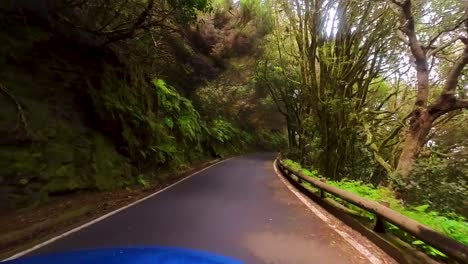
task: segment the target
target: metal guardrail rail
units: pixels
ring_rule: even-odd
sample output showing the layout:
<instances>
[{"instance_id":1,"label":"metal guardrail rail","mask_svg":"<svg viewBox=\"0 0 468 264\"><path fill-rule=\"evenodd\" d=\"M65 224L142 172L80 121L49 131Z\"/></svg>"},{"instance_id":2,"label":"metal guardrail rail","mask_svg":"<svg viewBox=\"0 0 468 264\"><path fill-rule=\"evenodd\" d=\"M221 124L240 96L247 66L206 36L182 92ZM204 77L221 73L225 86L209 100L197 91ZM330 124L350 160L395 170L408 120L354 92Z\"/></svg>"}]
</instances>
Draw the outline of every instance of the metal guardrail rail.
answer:
<instances>
[{"instance_id":1,"label":"metal guardrail rail","mask_svg":"<svg viewBox=\"0 0 468 264\"><path fill-rule=\"evenodd\" d=\"M286 164L278 157L277 162L282 172L289 176L294 174L300 181L302 180L311 184L320 190L320 197L325 198L325 192L334 195L365 210L375 214L377 218L376 225L374 231L384 232L383 223L385 221L389 222L428 244L452 258L463 263L468 263L468 247L465 245L442 234L403 215L391 209L386 206L374 201L367 200L355 194L348 192L327 184L321 180L312 178L300 172L296 171Z\"/></svg>"}]
</instances>

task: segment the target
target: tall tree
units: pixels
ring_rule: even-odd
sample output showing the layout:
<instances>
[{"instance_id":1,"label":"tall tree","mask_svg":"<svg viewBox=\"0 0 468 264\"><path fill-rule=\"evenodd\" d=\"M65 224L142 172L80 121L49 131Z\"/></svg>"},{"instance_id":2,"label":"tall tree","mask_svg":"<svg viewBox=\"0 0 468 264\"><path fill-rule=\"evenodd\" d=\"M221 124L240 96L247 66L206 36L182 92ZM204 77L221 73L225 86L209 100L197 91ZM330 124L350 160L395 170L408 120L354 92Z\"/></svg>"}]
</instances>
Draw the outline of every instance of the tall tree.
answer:
<instances>
[{"instance_id":1,"label":"tall tree","mask_svg":"<svg viewBox=\"0 0 468 264\"><path fill-rule=\"evenodd\" d=\"M278 45L279 55L292 57L299 74L298 79L292 75L293 71L288 70L282 65L277 65L284 70L283 74L296 82L295 88L285 90L292 98L301 97L302 102L299 121L307 119L312 126L305 127L303 122L296 122L297 142L298 155L303 158L311 151L318 153L315 163L324 175L334 178L343 176L345 167L352 163L355 147L360 136L356 127L361 125L360 113L369 108L367 104L371 83L382 74L391 56L390 43L391 19L389 7L386 3L350 1L321 1L282 0L276 1L277 23L283 25L283 34L290 35L295 42L291 50L282 45ZM311 140L316 142L313 150L308 147ZM313 139L306 137L314 129Z\"/></svg>"},{"instance_id":2,"label":"tall tree","mask_svg":"<svg viewBox=\"0 0 468 264\"><path fill-rule=\"evenodd\" d=\"M418 35L418 31L423 15L415 16L413 8L415 4L422 4L415 1L407 0L391 0L400 17L400 21L398 29L400 38L409 48L414 59L417 79L417 84L416 86L417 94L412 113L409 122L409 127L406 133L401 153L398 164L397 171L403 178L407 178L411 174L416 159L427 140L435 121L445 114L458 109L468 109L468 100L463 98L464 94L457 94L457 88L464 69L468 62L468 40L467 36L468 24L468 1L460 3L449 1L449 3L459 7L459 11L464 10L464 14L450 24L442 23L441 29L428 38L422 34ZM452 63L445 78L445 83L442 92L434 102L429 102L430 88L430 60L446 49L455 46L460 42L463 44L460 52L456 53L458 58ZM440 3L437 1L432 1L433 8ZM453 11L457 11L456 7Z\"/></svg>"}]
</instances>

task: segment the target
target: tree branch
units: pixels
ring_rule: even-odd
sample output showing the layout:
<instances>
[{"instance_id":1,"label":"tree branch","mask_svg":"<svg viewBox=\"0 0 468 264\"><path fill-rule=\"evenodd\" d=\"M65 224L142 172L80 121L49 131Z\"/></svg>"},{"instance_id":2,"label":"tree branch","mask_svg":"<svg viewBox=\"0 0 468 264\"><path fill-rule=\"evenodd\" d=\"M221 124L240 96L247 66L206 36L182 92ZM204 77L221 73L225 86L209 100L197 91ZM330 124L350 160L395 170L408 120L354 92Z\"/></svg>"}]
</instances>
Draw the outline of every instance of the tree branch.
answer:
<instances>
[{"instance_id":1,"label":"tree branch","mask_svg":"<svg viewBox=\"0 0 468 264\"><path fill-rule=\"evenodd\" d=\"M398 93L398 91L396 91L394 92L389 94L379 105L376 109L378 111L382 108L387 101L391 99L391 97L396 96Z\"/></svg>"},{"instance_id":2,"label":"tree branch","mask_svg":"<svg viewBox=\"0 0 468 264\"><path fill-rule=\"evenodd\" d=\"M433 56L437 53L441 51L450 46L458 40L460 40L460 37L458 36L453 38L444 44L430 51L429 50L428 57Z\"/></svg>"},{"instance_id":3,"label":"tree branch","mask_svg":"<svg viewBox=\"0 0 468 264\"><path fill-rule=\"evenodd\" d=\"M27 120L22 106L13 94L4 86L0 83L0 91L2 91L5 95L11 99L11 100L15 105L17 109L17 125L16 130L19 132L23 132L26 138L29 139L30 137L30 132L29 132Z\"/></svg>"},{"instance_id":4,"label":"tree branch","mask_svg":"<svg viewBox=\"0 0 468 264\"><path fill-rule=\"evenodd\" d=\"M454 107L454 109L468 109L468 100L466 99L458 99Z\"/></svg>"},{"instance_id":5,"label":"tree branch","mask_svg":"<svg viewBox=\"0 0 468 264\"><path fill-rule=\"evenodd\" d=\"M141 28L146 21L150 14L150 12L153 8L155 3L155 0L150 0L147 5L145 9L138 17L137 19L130 28L128 28L120 30L113 31L109 33L108 34L108 39L106 43L104 45L120 40L132 37L139 28Z\"/></svg>"},{"instance_id":6,"label":"tree branch","mask_svg":"<svg viewBox=\"0 0 468 264\"><path fill-rule=\"evenodd\" d=\"M457 86L460 75L461 75L464 68L468 63L468 41L465 37L460 39L465 43L465 47L462 55L456 62L453 66L448 75L446 81L444 88L443 95L452 94L453 94Z\"/></svg>"},{"instance_id":7,"label":"tree branch","mask_svg":"<svg viewBox=\"0 0 468 264\"><path fill-rule=\"evenodd\" d=\"M453 31L459 28L462 24L466 23L468 19L464 18L466 19L462 19L459 21L453 26L449 28L443 30L439 32L433 37L429 40L428 45L425 47L430 48L434 43L442 34Z\"/></svg>"}]
</instances>

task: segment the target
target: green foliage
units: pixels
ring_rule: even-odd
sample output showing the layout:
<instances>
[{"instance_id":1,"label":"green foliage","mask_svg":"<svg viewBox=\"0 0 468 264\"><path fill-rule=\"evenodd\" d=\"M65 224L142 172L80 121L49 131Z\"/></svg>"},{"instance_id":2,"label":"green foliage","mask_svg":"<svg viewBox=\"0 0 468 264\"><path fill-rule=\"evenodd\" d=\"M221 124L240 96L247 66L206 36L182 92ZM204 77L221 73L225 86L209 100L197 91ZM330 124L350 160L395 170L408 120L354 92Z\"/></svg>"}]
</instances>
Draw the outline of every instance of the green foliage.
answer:
<instances>
[{"instance_id":1,"label":"green foliage","mask_svg":"<svg viewBox=\"0 0 468 264\"><path fill-rule=\"evenodd\" d=\"M230 153L238 153L245 150L248 146L253 141L253 137L248 133L237 128L232 124L228 121L219 118L213 120L209 125L204 128L208 136L207 139L207 143L214 155L223 157Z\"/></svg>"},{"instance_id":2,"label":"green foliage","mask_svg":"<svg viewBox=\"0 0 468 264\"><path fill-rule=\"evenodd\" d=\"M189 22L195 20L197 16L197 12L208 12L212 10L212 1L210 0L171 0L173 1L169 1L169 4L176 10L180 20L183 22Z\"/></svg>"},{"instance_id":3,"label":"green foliage","mask_svg":"<svg viewBox=\"0 0 468 264\"><path fill-rule=\"evenodd\" d=\"M430 227L462 243L468 245L468 223L464 217L453 213L444 213L430 210L430 204L423 204L418 206L402 205L400 200L396 198L394 193L388 188L379 186L375 187L369 184L364 184L363 182L344 179L340 181L334 181L328 180L327 183L338 188L354 193L364 198L377 202L384 201L389 203L390 208L420 223ZM430 255L434 257L439 257L446 258L444 254L410 235L393 225L388 224L387 228L394 234L409 243ZM295 170L301 171L305 174L315 178L319 177L316 170L310 170L302 168L300 164L289 159L283 161ZM337 197L331 196L332 198L346 206L371 220L375 219L375 216L368 212L348 203Z\"/></svg>"},{"instance_id":4,"label":"green foliage","mask_svg":"<svg viewBox=\"0 0 468 264\"><path fill-rule=\"evenodd\" d=\"M316 171L312 169L311 170L305 169L304 170L302 166L300 166L302 165L298 163L293 161L294 160L289 159L285 159L283 160L285 164L286 164L296 171L301 171L305 173L305 172L310 171L308 172L312 171Z\"/></svg>"},{"instance_id":5,"label":"green foliage","mask_svg":"<svg viewBox=\"0 0 468 264\"><path fill-rule=\"evenodd\" d=\"M93 169L94 177L90 177L93 182L92 187L98 190L111 190L117 188L126 186L130 184L131 168L127 160L118 153L117 153L110 140L99 134L94 137L93 143L95 147L91 165ZM75 174L76 179L78 178Z\"/></svg>"},{"instance_id":6,"label":"green foliage","mask_svg":"<svg viewBox=\"0 0 468 264\"><path fill-rule=\"evenodd\" d=\"M166 83L163 79L157 78L153 79L149 88L143 77L139 78L137 73L133 73L133 81L121 81L116 79L111 70L105 74L100 90L93 93L93 98L99 113L105 121L110 117L119 123L122 128L120 132L132 160L136 162L141 168L153 163L169 167L178 167L191 162L193 158L211 155L224 156L245 150L248 144L253 141L251 136L224 119L218 118L207 122L201 119L200 115L189 100L181 95L175 88Z\"/></svg>"},{"instance_id":7,"label":"green foliage","mask_svg":"<svg viewBox=\"0 0 468 264\"><path fill-rule=\"evenodd\" d=\"M149 184L145 177L143 176L145 175L140 174L139 176L138 174L137 181L140 186L141 186L145 188L149 186Z\"/></svg>"},{"instance_id":8,"label":"green foliage","mask_svg":"<svg viewBox=\"0 0 468 264\"><path fill-rule=\"evenodd\" d=\"M212 126L210 128L209 133L213 138L221 143L223 143L227 142L238 132L236 128L234 128L232 124L227 121L220 119L216 119L212 122Z\"/></svg>"},{"instance_id":9,"label":"green foliage","mask_svg":"<svg viewBox=\"0 0 468 264\"><path fill-rule=\"evenodd\" d=\"M422 202L439 211L447 213L456 212L463 215L468 216L467 205L465 201L468 196L468 162L464 159L453 159L441 158L435 155L428 157L419 159L415 167L413 175L411 176L409 184L403 186L401 192L405 201L410 204L414 205Z\"/></svg>"},{"instance_id":10,"label":"green foliage","mask_svg":"<svg viewBox=\"0 0 468 264\"><path fill-rule=\"evenodd\" d=\"M257 25L262 27L262 31L266 32L271 30L272 22L271 11L271 7L267 5L268 2L260 0L239 0L240 4L242 15L244 19L249 18L254 18L258 20Z\"/></svg>"},{"instance_id":11,"label":"green foliage","mask_svg":"<svg viewBox=\"0 0 468 264\"><path fill-rule=\"evenodd\" d=\"M429 204L422 204L424 205L417 206L413 208L415 211L420 212L424 212L429 208Z\"/></svg>"},{"instance_id":12,"label":"green foliage","mask_svg":"<svg viewBox=\"0 0 468 264\"><path fill-rule=\"evenodd\" d=\"M258 69L260 84L266 86L287 119L289 146L302 164L312 164L325 176L334 180L349 178L360 180L368 180L381 173L374 171L374 156L366 142L362 127L364 114L375 107L369 103L373 90L379 90L373 87L374 79L384 73L382 65L386 65L393 56L381 56L391 46L389 34L393 29L388 22L392 20L390 9L386 6L369 2L353 2L345 3L341 1L317 2L312 6L301 0L296 3L304 8L304 12L296 12L295 4L288 2L273 2L276 19L275 27L268 42L264 58ZM329 21L313 27L306 26L308 20ZM373 58L383 58L376 64ZM322 10L318 13L312 10L317 8Z\"/></svg>"},{"instance_id":13,"label":"green foliage","mask_svg":"<svg viewBox=\"0 0 468 264\"><path fill-rule=\"evenodd\" d=\"M279 151L286 148L287 146L287 139L285 133L284 133L280 131L276 131L264 129L259 129L255 131L255 141L258 148L265 150L275 151Z\"/></svg>"},{"instance_id":14,"label":"green foliage","mask_svg":"<svg viewBox=\"0 0 468 264\"><path fill-rule=\"evenodd\" d=\"M202 152L200 145L202 130L200 116L189 100L180 95L174 88L161 79L155 78L152 82L152 88L134 73L132 78L138 78L132 82L115 80L111 71L104 77L101 90L93 96L97 108L103 117L110 116L122 125L121 135L124 139L131 158L143 166L152 162L176 167L190 161L192 153Z\"/></svg>"}]
</instances>

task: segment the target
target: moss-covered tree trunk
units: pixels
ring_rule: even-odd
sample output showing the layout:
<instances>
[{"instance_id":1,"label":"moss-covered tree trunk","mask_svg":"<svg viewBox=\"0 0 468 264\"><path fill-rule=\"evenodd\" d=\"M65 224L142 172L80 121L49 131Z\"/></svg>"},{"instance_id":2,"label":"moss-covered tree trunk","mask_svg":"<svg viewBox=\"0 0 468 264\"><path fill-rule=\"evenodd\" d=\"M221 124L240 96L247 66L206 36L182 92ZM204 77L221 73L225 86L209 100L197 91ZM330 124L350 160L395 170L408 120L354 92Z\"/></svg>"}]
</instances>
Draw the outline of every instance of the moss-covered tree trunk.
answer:
<instances>
[{"instance_id":1,"label":"moss-covered tree trunk","mask_svg":"<svg viewBox=\"0 0 468 264\"><path fill-rule=\"evenodd\" d=\"M428 105L429 89L429 74L428 57L443 49L444 45L432 51L420 42L416 33L415 20L413 16L412 4L412 0L399 1L391 0L398 7L400 14L400 25L399 30L406 35L405 44L407 44L415 60L417 75L417 93L413 111L410 121L410 125L405 135L404 141L397 168L397 173L405 180L410 176L417 158L426 141L434 121L441 116L451 111L459 109L468 108L468 100L461 99L455 96L455 92L458 82L463 70L468 63L468 40L465 36L461 36L456 39L462 41L465 46L461 55L455 63L451 67L445 83L444 89L442 93L434 103ZM468 33L468 1L465 1L465 6L464 25Z\"/></svg>"},{"instance_id":2,"label":"moss-covered tree trunk","mask_svg":"<svg viewBox=\"0 0 468 264\"><path fill-rule=\"evenodd\" d=\"M411 122L410 128L406 134L404 143L402 151L399 158L398 164L397 171L403 178L407 178L411 173L413 169L416 159L425 143L432 126L432 120L430 116L427 111L423 111L419 114L413 114L417 116Z\"/></svg>"}]
</instances>

